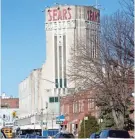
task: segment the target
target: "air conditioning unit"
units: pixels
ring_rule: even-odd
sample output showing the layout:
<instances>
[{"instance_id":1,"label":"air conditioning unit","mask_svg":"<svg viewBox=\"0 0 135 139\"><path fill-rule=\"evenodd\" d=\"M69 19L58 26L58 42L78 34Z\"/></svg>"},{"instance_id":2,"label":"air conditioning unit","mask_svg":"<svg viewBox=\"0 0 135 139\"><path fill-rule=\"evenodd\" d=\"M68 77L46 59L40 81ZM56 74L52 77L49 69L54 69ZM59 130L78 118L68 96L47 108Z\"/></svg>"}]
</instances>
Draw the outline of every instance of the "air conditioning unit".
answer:
<instances>
[{"instance_id":1,"label":"air conditioning unit","mask_svg":"<svg viewBox=\"0 0 135 139\"><path fill-rule=\"evenodd\" d=\"M46 92L50 92L50 89L46 89Z\"/></svg>"}]
</instances>

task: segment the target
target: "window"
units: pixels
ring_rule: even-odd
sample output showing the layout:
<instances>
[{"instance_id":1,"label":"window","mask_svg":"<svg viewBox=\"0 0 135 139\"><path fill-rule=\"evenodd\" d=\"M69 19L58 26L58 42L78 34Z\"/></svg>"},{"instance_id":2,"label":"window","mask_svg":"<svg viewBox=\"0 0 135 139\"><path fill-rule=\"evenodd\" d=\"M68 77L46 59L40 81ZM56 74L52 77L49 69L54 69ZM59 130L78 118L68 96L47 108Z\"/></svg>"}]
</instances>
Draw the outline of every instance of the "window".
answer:
<instances>
[{"instance_id":1,"label":"window","mask_svg":"<svg viewBox=\"0 0 135 139\"><path fill-rule=\"evenodd\" d=\"M49 100L50 103L53 103L54 101L54 97L50 97Z\"/></svg>"},{"instance_id":2,"label":"window","mask_svg":"<svg viewBox=\"0 0 135 139\"><path fill-rule=\"evenodd\" d=\"M59 138L60 134L59 133L55 135L55 138Z\"/></svg>"},{"instance_id":3,"label":"window","mask_svg":"<svg viewBox=\"0 0 135 139\"><path fill-rule=\"evenodd\" d=\"M62 88L62 46L59 46L59 74L60 78L59 76L60 80L60 88Z\"/></svg>"},{"instance_id":4,"label":"window","mask_svg":"<svg viewBox=\"0 0 135 139\"><path fill-rule=\"evenodd\" d=\"M61 110L62 114L64 114L64 105L62 105Z\"/></svg>"},{"instance_id":5,"label":"window","mask_svg":"<svg viewBox=\"0 0 135 139\"><path fill-rule=\"evenodd\" d=\"M88 110L96 108L95 107L95 99L88 99Z\"/></svg>"},{"instance_id":6,"label":"window","mask_svg":"<svg viewBox=\"0 0 135 139\"><path fill-rule=\"evenodd\" d=\"M60 137L65 138L74 138L73 134L62 134L62 136Z\"/></svg>"},{"instance_id":7,"label":"window","mask_svg":"<svg viewBox=\"0 0 135 139\"><path fill-rule=\"evenodd\" d=\"M67 113L69 113L69 105L67 105Z\"/></svg>"},{"instance_id":8,"label":"window","mask_svg":"<svg viewBox=\"0 0 135 139\"><path fill-rule=\"evenodd\" d=\"M78 103L76 101L74 104L74 113L77 113L78 111Z\"/></svg>"},{"instance_id":9,"label":"window","mask_svg":"<svg viewBox=\"0 0 135 139\"><path fill-rule=\"evenodd\" d=\"M113 130L115 131L111 130L109 133L109 137L112 138L130 138L129 133L126 131L121 131Z\"/></svg>"},{"instance_id":10,"label":"window","mask_svg":"<svg viewBox=\"0 0 135 139\"><path fill-rule=\"evenodd\" d=\"M74 112L74 102L73 104L73 114Z\"/></svg>"},{"instance_id":11,"label":"window","mask_svg":"<svg viewBox=\"0 0 135 139\"><path fill-rule=\"evenodd\" d=\"M66 36L64 34L63 39L63 68L64 82L64 88L67 88L67 84L66 73Z\"/></svg>"},{"instance_id":12,"label":"window","mask_svg":"<svg viewBox=\"0 0 135 139\"><path fill-rule=\"evenodd\" d=\"M58 102L58 97L50 97L49 100L50 103Z\"/></svg>"},{"instance_id":13,"label":"window","mask_svg":"<svg viewBox=\"0 0 135 139\"><path fill-rule=\"evenodd\" d=\"M55 97L55 102L58 102L58 97Z\"/></svg>"},{"instance_id":14,"label":"window","mask_svg":"<svg viewBox=\"0 0 135 139\"><path fill-rule=\"evenodd\" d=\"M78 106L76 101L74 104L73 102L73 113L77 113L78 111Z\"/></svg>"},{"instance_id":15,"label":"window","mask_svg":"<svg viewBox=\"0 0 135 139\"><path fill-rule=\"evenodd\" d=\"M84 110L84 105L83 100L79 100L79 112L83 112Z\"/></svg>"},{"instance_id":16,"label":"window","mask_svg":"<svg viewBox=\"0 0 135 139\"><path fill-rule=\"evenodd\" d=\"M57 55L58 57L57 53L58 49L57 51L57 36L54 36L54 51L55 57L54 55L55 66L54 64L55 68L55 87L58 88L58 60Z\"/></svg>"},{"instance_id":17,"label":"window","mask_svg":"<svg viewBox=\"0 0 135 139\"><path fill-rule=\"evenodd\" d=\"M79 107L78 105L79 109L79 112L81 112L81 101L79 99Z\"/></svg>"},{"instance_id":18,"label":"window","mask_svg":"<svg viewBox=\"0 0 135 139\"><path fill-rule=\"evenodd\" d=\"M106 131L102 131L100 135L100 138L107 138L108 134L108 131L104 130Z\"/></svg>"}]
</instances>

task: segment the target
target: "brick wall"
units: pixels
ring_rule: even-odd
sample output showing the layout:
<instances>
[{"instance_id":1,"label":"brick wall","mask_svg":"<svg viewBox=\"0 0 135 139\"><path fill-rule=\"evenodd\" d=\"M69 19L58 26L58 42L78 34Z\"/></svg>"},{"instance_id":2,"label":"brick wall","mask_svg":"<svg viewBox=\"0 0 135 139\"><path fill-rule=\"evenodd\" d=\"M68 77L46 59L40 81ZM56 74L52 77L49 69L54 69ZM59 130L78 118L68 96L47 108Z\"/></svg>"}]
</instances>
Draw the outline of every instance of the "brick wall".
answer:
<instances>
[{"instance_id":1,"label":"brick wall","mask_svg":"<svg viewBox=\"0 0 135 139\"><path fill-rule=\"evenodd\" d=\"M93 91L86 91L88 92L83 92L77 93L73 95L69 95L62 98L61 99L61 114L65 115L65 119L68 121L68 125L67 126L69 131L72 132L73 130L72 125L78 124L77 125L79 126L82 119L83 121L84 116L90 114L93 116L97 117L98 119L98 109L99 108L95 107L94 96L92 92Z\"/></svg>"},{"instance_id":2,"label":"brick wall","mask_svg":"<svg viewBox=\"0 0 135 139\"><path fill-rule=\"evenodd\" d=\"M72 132L71 123L77 119L78 120L74 123L76 124L77 122L78 126L80 122L84 117L85 115L90 114L93 116L94 116L98 119L99 112L100 112L98 108L93 104L92 104L94 97L94 93L91 91L86 91L88 92L83 92L77 93L73 95L69 95L62 98L61 99L61 114L65 115L65 118L68 122L68 129L71 133ZM80 107L79 103L82 103L82 110L80 110L79 105ZM76 109L78 110L75 110L74 106L77 102L77 107ZM130 115L133 120L134 118L134 113L131 115ZM134 99L132 96L131 99L132 103L134 100ZM132 104L131 108L132 110L134 106ZM91 103L90 105L90 101L92 99Z\"/></svg>"},{"instance_id":3,"label":"brick wall","mask_svg":"<svg viewBox=\"0 0 135 139\"><path fill-rule=\"evenodd\" d=\"M19 98L3 98L5 99L0 98L1 106L1 107L5 106L3 107L8 106L8 108L19 108Z\"/></svg>"}]
</instances>

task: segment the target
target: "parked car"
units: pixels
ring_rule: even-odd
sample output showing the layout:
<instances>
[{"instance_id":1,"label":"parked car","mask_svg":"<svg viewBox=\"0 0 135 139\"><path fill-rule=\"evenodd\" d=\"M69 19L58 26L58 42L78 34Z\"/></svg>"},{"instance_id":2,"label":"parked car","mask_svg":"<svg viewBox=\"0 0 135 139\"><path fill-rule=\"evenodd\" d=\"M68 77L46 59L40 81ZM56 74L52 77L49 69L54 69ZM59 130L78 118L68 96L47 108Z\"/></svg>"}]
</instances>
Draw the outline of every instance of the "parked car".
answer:
<instances>
[{"instance_id":1,"label":"parked car","mask_svg":"<svg viewBox=\"0 0 135 139\"><path fill-rule=\"evenodd\" d=\"M93 133L90 135L90 139L94 139L99 138L99 134L95 133Z\"/></svg>"},{"instance_id":2,"label":"parked car","mask_svg":"<svg viewBox=\"0 0 135 139\"><path fill-rule=\"evenodd\" d=\"M61 132L57 133L54 137L55 138L74 138L74 135L72 133L66 132Z\"/></svg>"},{"instance_id":3,"label":"parked car","mask_svg":"<svg viewBox=\"0 0 135 139\"><path fill-rule=\"evenodd\" d=\"M100 136L98 137L103 138L110 138L108 139L115 138L130 138L130 136L128 132L129 131L121 130L115 130L109 129L111 130L105 130L101 131Z\"/></svg>"}]
</instances>

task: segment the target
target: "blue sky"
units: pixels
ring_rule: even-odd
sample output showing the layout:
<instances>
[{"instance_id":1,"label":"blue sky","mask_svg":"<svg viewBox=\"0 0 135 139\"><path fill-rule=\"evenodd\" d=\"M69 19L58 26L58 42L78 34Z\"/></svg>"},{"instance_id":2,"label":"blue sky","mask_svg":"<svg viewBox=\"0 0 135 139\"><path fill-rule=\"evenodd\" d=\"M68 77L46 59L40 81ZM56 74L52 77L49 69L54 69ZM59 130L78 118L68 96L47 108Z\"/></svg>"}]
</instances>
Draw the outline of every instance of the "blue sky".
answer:
<instances>
[{"instance_id":1,"label":"blue sky","mask_svg":"<svg viewBox=\"0 0 135 139\"><path fill-rule=\"evenodd\" d=\"M27 77L33 69L41 67L45 60L45 37L44 24L45 18L44 13L40 12L44 9L45 6L52 6L55 2L60 3L66 4L87 5L95 5L96 1L97 0L42 0L2 0L2 5L1 3L2 11L1 9L2 17L1 27L2 31L1 33L2 39L1 37L2 43L2 80L1 78L2 84L2 92L6 92L8 95L12 95L13 96L18 97L18 87L19 83ZM101 15L105 15L106 14L108 15L113 13L118 9L122 7L119 4L118 0L98 0L98 3L102 5L102 7L106 9L105 10L101 10Z\"/></svg>"}]
</instances>

